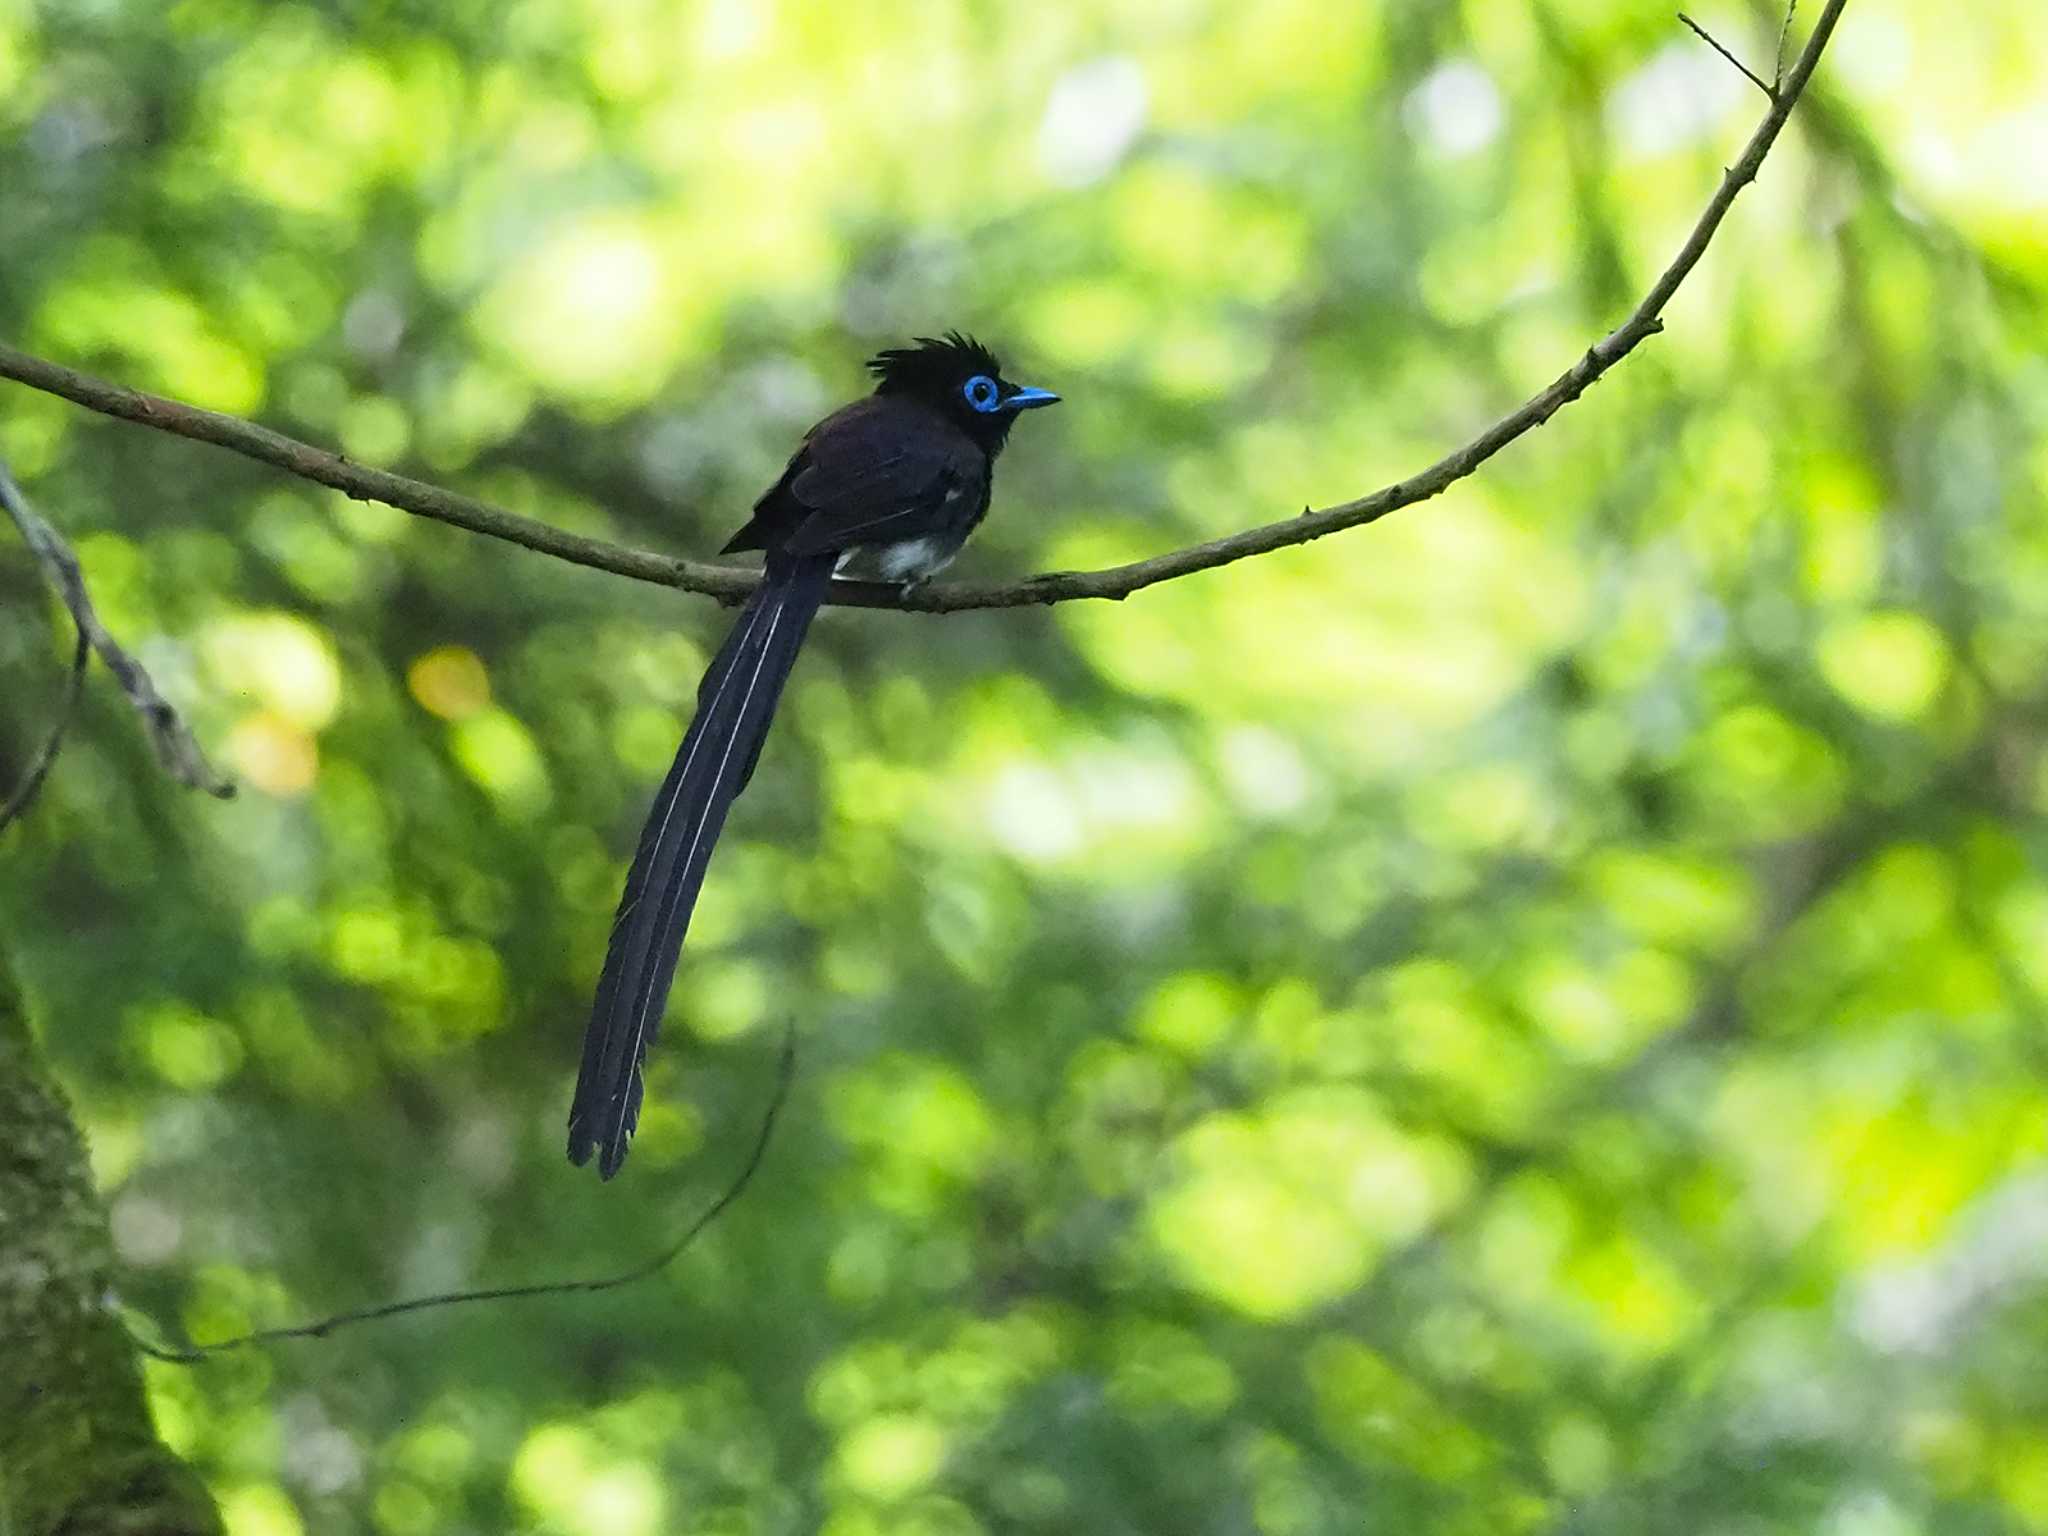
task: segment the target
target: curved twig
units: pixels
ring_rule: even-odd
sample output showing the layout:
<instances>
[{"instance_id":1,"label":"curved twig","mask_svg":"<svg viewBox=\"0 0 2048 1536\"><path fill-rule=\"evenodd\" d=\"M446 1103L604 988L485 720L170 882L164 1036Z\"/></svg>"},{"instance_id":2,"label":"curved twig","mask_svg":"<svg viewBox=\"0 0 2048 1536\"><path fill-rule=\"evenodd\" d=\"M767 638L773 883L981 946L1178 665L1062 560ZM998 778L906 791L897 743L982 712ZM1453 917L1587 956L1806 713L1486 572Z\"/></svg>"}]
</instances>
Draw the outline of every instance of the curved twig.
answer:
<instances>
[{"instance_id":1,"label":"curved twig","mask_svg":"<svg viewBox=\"0 0 2048 1536\"><path fill-rule=\"evenodd\" d=\"M1363 497L1136 562L1092 571L1046 573L1007 585L934 584L905 594L889 584L836 582L829 600L837 604L934 612L1041 604L1086 598L1122 599L1141 589L1372 523L1394 511L1434 497L1575 399L1661 327L1661 312L1698 263L1741 189L1754 180L1818 63L1847 0L1828 0L1799 56L1775 91L1768 111L1716 190L1679 252L1629 316L1540 392L1464 445L1417 474ZM236 417L115 385L9 347L0 346L0 375L92 409L231 450L322 485L585 566L735 602L759 582L756 572L631 549L568 532L446 489L362 465Z\"/></svg>"},{"instance_id":2,"label":"curved twig","mask_svg":"<svg viewBox=\"0 0 2048 1536\"><path fill-rule=\"evenodd\" d=\"M61 748L65 734L77 708L91 652L90 641L83 630L79 630L63 697L59 703L57 716L43 743L15 791L0 807L0 833L17 820L34 801Z\"/></svg>"},{"instance_id":3,"label":"curved twig","mask_svg":"<svg viewBox=\"0 0 2048 1536\"><path fill-rule=\"evenodd\" d=\"M475 1303L537 1298L552 1295L590 1293L619 1288L650 1277L665 1269L741 1197L763 1162L794 1078L796 1059L794 1024L785 1030L774 1087L749 1154L732 1180L667 1246L630 1268L605 1276L437 1293L346 1310L308 1323L262 1329L198 1345L180 1347L157 1344L129 1329L136 1348L153 1358L174 1364L197 1364L215 1355L247 1347L304 1338L325 1338L341 1328L422 1311Z\"/></svg>"}]
</instances>

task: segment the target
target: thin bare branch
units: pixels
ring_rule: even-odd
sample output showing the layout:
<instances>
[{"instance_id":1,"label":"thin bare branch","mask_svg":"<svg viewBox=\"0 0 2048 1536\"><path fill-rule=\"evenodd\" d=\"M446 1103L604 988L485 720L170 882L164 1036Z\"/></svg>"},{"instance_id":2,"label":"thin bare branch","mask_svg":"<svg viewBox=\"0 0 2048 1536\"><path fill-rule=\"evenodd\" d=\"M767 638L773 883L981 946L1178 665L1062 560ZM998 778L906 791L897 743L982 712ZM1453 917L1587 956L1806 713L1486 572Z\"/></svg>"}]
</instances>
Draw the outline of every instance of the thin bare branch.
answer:
<instances>
[{"instance_id":1,"label":"thin bare branch","mask_svg":"<svg viewBox=\"0 0 2048 1536\"><path fill-rule=\"evenodd\" d=\"M13 794L0 807L0 833L20 817L33 802L58 755L66 732L77 708L91 651L90 642L81 629L77 634L74 655L56 718L45 740Z\"/></svg>"},{"instance_id":2,"label":"thin bare branch","mask_svg":"<svg viewBox=\"0 0 2048 1536\"><path fill-rule=\"evenodd\" d=\"M1687 14L1679 11L1677 18L1761 90L1775 106L1778 99L1779 91L1777 86L1766 82Z\"/></svg>"},{"instance_id":3,"label":"thin bare branch","mask_svg":"<svg viewBox=\"0 0 2048 1536\"><path fill-rule=\"evenodd\" d=\"M220 798L232 798L235 786L212 768L178 713L162 696L144 668L117 642L100 620L88 594L77 558L63 537L32 508L5 466L0 462L0 502L15 523L46 580L57 590L84 640L109 668L136 710L164 768L180 782Z\"/></svg>"},{"instance_id":4,"label":"thin bare branch","mask_svg":"<svg viewBox=\"0 0 2048 1536\"><path fill-rule=\"evenodd\" d=\"M430 1294L343 1311L308 1323L264 1329L186 1348L160 1345L130 1331L137 1348L153 1358L175 1364L195 1364L222 1353L248 1347L303 1338L324 1338L343 1327L451 1306L603 1291L623 1287L659 1273L677 1258L743 1195L763 1162L794 1079L796 1060L794 1024L785 1029L774 1086L750 1152L733 1179L670 1244L628 1269L605 1276Z\"/></svg>"},{"instance_id":5,"label":"thin bare branch","mask_svg":"<svg viewBox=\"0 0 2048 1536\"><path fill-rule=\"evenodd\" d=\"M1774 55L1774 87L1782 86L1785 67L1785 49L1797 8L1798 0L1788 0L1778 35ZM1776 88L1771 92L1775 100Z\"/></svg>"},{"instance_id":6,"label":"thin bare branch","mask_svg":"<svg viewBox=\"0 0 2048 1536\"><path fill-rule=\"evenodd\" d=\"M1847 0L1827 0L1804 48L1772 98L1770 108L1710 199L1679 251L1628 317L1540 392L1464 445L1415 475L1363 497L1129 564L1096 570L1045 573L1006 585L931 584L905 594L890 584L835 582L830 599L837 604L934 612L1041 604L1080 599L1122 599L1148 587L1365 525L1439 494L1577 398L1662 326L1661 313L1697 265L1742 188L1755 179L1825 49ZM734 602L746 597L760 578L751 570L685 560L582 537L445 489L361 465L233 416L212 412L112 384L0 345L0 375L98 411L222 447L334 489L586 566Z\"/></svg>"}]
</instances>

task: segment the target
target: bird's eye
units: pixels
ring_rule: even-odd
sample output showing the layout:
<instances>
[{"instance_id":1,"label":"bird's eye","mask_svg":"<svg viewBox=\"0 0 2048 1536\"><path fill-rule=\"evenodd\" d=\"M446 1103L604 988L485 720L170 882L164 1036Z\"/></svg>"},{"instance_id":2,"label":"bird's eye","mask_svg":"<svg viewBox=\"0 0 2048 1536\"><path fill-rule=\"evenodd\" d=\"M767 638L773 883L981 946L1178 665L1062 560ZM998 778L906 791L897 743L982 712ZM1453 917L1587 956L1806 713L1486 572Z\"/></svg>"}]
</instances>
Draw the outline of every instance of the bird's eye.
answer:
<instances>
[{"instance_id":1,"label":"bird's eye","mask_svg":"<svg viewBox=\"0 0 2048 1536\"><path fill-rule=\"evenodd\" d=\"M976 412L987 413L995 411L999 405L1000 392L996 382L987 375L977 375L967 381L962 390L964 399Z\"/></svg>"}]
</instances>

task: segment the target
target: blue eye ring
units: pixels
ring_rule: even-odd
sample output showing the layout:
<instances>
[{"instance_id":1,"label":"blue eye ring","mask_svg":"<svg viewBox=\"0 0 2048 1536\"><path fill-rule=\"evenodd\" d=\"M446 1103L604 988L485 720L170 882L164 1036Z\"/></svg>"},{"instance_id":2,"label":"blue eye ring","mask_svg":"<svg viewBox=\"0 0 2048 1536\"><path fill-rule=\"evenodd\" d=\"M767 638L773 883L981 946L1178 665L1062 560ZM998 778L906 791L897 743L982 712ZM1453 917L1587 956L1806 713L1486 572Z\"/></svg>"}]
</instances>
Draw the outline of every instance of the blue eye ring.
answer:
<instances>
[{"instance_id":1,"label":"blue eye ring","mask_svg":"<svg viewBox=\"0 0 2048 1536\"><path fill-rule=\"evenodd\" d=\"M1000 406L1000 388L991 376L978 374L966 381L962 389L962 396L972 409L980 413L987 414L995 412Z\"/></svg>"}]
</instances>

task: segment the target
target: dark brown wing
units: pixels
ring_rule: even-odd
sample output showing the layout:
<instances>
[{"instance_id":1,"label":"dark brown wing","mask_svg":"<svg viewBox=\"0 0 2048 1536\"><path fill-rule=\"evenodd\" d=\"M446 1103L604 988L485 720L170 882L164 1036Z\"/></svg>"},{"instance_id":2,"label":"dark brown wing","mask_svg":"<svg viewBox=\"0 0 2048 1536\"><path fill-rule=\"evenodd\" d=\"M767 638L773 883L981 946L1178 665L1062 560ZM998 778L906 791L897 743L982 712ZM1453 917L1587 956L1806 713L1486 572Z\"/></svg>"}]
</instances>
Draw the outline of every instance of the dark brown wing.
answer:
<instances>
[{"instance_id":1,"label":"dark brown wing","mask_svg":"<svg viewBox=\"0 0 2048 1536\"><path fill-rule=\"evenodd\" d=\"M815 554L918 537L941 529L957 518L956 507L987 481L988 457L969 437L930 409L898 396L873 396L843 408L815 427L778 482L756 505L754 517L727 546L727 550L773 547L793 555Z\"/></svg>"}]
</instances>

